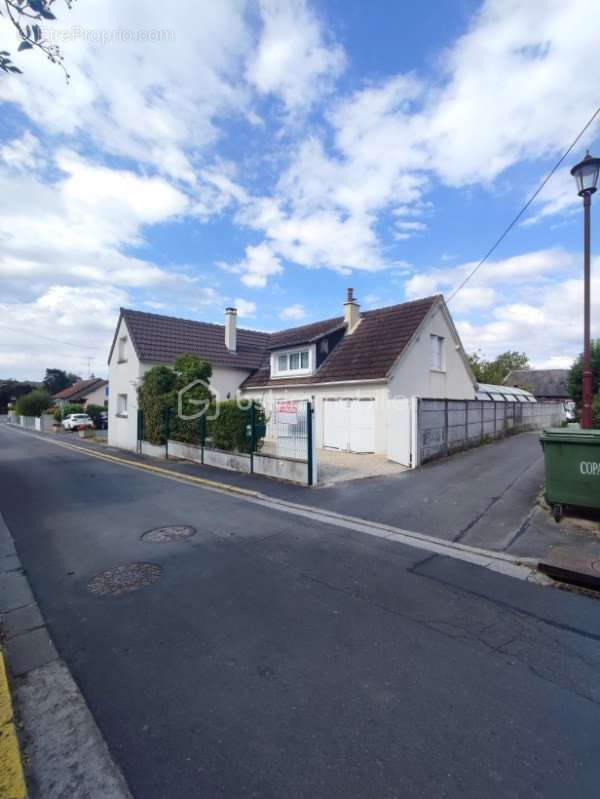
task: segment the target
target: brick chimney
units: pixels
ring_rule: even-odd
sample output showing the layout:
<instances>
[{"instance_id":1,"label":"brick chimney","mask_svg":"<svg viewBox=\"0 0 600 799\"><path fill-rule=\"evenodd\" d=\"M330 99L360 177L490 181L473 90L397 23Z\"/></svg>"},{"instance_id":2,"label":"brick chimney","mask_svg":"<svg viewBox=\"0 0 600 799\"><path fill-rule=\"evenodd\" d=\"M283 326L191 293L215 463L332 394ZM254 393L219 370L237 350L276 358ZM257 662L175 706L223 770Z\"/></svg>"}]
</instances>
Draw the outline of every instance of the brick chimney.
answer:
<instances>
[{"instance_id":1,"label":"brick chimney","mask_svg":"<svg viewBox=\"0 0 600 799\"><path fill-rule=\"evenodd\" d=\"M233 307L227 307L225 310L225 345L228 350L232 352L236 352L237 336L237 309Z\"/></svg>"},{"instance_id":2,"label":"brick chimney","mask_svg":"<svg viewBox=\"0 0 600 799\"><path fill-rule=\"evenodd\" d=\"M353 295L353 288L347 288L347 299L344 305L344 316L347 327L347 334L351 335L359 324L361 319L360 314L360 307Z\"/></svg>"}]
</instances>

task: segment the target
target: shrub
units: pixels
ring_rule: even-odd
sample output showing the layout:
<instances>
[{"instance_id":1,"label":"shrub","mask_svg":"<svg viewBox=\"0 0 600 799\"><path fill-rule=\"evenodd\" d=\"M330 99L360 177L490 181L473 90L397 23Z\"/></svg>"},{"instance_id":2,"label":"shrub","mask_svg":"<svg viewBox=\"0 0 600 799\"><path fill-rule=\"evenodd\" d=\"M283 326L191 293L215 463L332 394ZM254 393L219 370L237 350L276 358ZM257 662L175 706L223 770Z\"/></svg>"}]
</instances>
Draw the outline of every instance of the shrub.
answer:
<instances>
[{"instance_id":1,"label":"shrub","mask_svg":"<svg viewBox=\"0 0 600 799\"><path fill-rule=\"evenodd\" d=\"M207 408L213 398L209 386L209 382L212 375L212 368L211 364L193 355L183 355L176 359L174 370L176 377L176 391L178 392L195 383L193 387L184 392L181 396L181 409L183 415L195 417L199 412ZM179 415L179 395L177 394L174 407L171 414L170 435L172 439L188 443L199 443L201 422L199 418L185 419Z\"/></svg>"},{"instance_id":2,"label":"shrub","mask_svg":"<svg viewBox=\"0 0 600 799\"><path fill-rule=\"evenodd\" d=\"M46 391L42 389L36 389L31 392L18 398L15 404L15 414L25 416L38 417L53 404L52 396Z\"/></svg>"},{"instance_id":3,"label":"shrub","mask_svg":"<svg viewBox=\"0 0 600 799\"><path fill-rule=\"evenodd\" d=\"M208 435L212 438L215 448L246 453L251 451L252 439L247 434L247 427L251 422L251 409L240 408L236 400L230 400L219 403L216 409L216 413L211 409L211 416L217 417L208 421ZM255 420L257 425L264 425L266 421L265 412L261 405L255 401ZM263 437L257 438L256 445L257 452L262 446Z\"/></svg>"},{"instance_id":4,"label":"shrub","mask_svg":"<svg viewBox=\"0 0 600 799\"><path fill-rule=\"evenodd\" d=\"M595 429L600 429L600 395L598 395L593 398L592 405L592 427Z\"/></svg>"},{"instance_id":5,"label":"shrub","mask_svg":"<svg viewBox=\"0 0 600 799\"><path fill-rule=\"evenodd\" d=\"M176 379L174 371L167 366L154 366L144 374L142 385L138 388L138 404L144 415L144 438L151 443L159 445L164 444L166 440L165 421L165 413L168 408L172 410L176 397L175 385Z\"/></svg>"},{"instance_id":6,"label":"shrub","mask_svg":"<svg viewBox=\"0 0 600 799\"><path fill-rule=\"evenodd\" d=\"M60 422L67 416L71 414L84 412L83 406L80 404L72 403L68 403L61 406L57 406L54 411L54 417L55 421Z\"/></svg>"},{"instance_id":7,"label":"shrub","mask_svg":"<svg viewBox=\"0 0 600 799\"><path fill-rule=\"evenodd\" d=\"M88 404L85 408L85 412L91 417L94 422L100 417L101 413L105 412L106 409L102 406L97 405L93 404Z\"/></svg>"}]
</instances>

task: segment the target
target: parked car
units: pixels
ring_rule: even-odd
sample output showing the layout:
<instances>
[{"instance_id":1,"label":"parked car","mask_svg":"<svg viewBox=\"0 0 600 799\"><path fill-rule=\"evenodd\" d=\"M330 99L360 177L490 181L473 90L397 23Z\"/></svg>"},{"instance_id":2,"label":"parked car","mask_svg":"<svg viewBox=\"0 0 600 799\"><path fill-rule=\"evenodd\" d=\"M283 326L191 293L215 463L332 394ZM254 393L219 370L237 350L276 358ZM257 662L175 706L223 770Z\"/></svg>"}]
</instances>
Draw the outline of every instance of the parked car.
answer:
<instances>
[{"instance_id":1,"label":"parked car","mask_svg":"<svg viewBox=\"0 0 600 799\"><path fill-rule=\"evenodd\" d=\"M108 412L102 412L96 417L95 422L96 429L100 430L104 430L108 429Z\"/></svg>"},{"instance_id":2,"label":"parked car","mask_svg":"<svg viewBox=\"0 0 600 799\"><path fill-rule=\"evenodd\" d=\"M70 414L64 418L62 423L65 430L75 431L88 428L93 430L95 426L93 421L88 414Z\"/></svg>"}]
</instances>

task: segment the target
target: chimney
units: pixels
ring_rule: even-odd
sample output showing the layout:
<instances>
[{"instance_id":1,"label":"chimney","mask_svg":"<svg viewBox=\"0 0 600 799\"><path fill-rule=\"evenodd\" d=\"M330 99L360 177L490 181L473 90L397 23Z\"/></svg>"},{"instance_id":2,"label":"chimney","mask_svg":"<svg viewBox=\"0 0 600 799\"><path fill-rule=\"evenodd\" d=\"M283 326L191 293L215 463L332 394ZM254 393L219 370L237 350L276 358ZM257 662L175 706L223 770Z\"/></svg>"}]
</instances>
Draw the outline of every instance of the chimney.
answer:
<instances>
[{"instance_id":1,"label":"chimney","mask_svg":"<svg viewBox=\"0 0 600 799\"><path fill-rule=\"evenodd\" d=\"M237 324L237 309L233 307L227 307L225 310L225 345L228 350L232 352L236 352L236 346L237 332L236 328Z\"/></svg>"},{"instance_id":2,"label":"chimney","mask_svg":"<svg viewBox=\"0 0 600 799\"><path fill-rule=\"evenodd\" d=\"M347 334L349 335L353 333L360 321L360 307L354 298L353 293L353 288L347 288L347 299L344 305L344 316L347 327Z\"/></svg>"}]
</instances>

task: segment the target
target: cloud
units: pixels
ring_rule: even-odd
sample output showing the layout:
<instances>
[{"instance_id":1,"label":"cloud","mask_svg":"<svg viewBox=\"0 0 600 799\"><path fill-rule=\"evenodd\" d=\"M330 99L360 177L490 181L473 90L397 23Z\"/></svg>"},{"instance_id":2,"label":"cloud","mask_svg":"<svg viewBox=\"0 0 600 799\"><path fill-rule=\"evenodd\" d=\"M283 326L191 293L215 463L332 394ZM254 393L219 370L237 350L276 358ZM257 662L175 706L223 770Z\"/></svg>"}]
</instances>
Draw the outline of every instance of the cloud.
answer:
<instances>
[{"instance_id":1,"label":"cloud","mask_svg":"<svg viewBox=\"0 0 600 799\"><path fill-rule=\"evenodd\" d=\"M119 308L129 304L130 298L126 292L109 286L77 287L54 284L34 300L0 305L1 312L0 331L0 371L5 375L19 378L40 379L47 367L59 367L83 375L87 374L89 359L93 359L91 368L98 374L107 374L106 360Z\"/></svg>"},{"instance_id":2,"label":"cloud","mask_svg":"<svg viewBox=\"0 0 600 799\"><path fill-rule=\"evenodd\" d=\"M545 249L515 256L500 260L486 262L452 300L450 308L463 311L489 307L498 300L498 289L503 286L513 294L517 292L530 291L533 286L547 285L549 281L568 273L573 269L575 261L571 254L561 249ZM438 268L427 270L411 276L404 286L407 297L411 299L434 293L443 293L449 297L477 265L477 262L468 262L454 267Z\"/></svg>"},{"instance_id":3,"label":"cloud","mask_svg":"<svg viewBox=\"0 0 600 799\"><path fill-rule=\"evenodd\" d=\"M256 303L242 298L237 298L235 301L235 306L237 309L239 317L251 317L255 315L257 308Z\"/></svg>"},{"instance_id":4,"label":"cloud","mask_svg":"<svg viewBox=\"0 0 600 799\"><path fill-rule=\"evenodd\" d=\"M257 48L249 60L246 72L247 79L263 94L273 94L280 98L289 112L310 106L320 94L328 90L345 65L345 56L342 48L330 38L326 40L322 28L304 0L258 0L263 26Z\"/></svg>"},{"instance_id":5,"label":"cloud","mask_svg":"<svg viewBox=\"0 0 600 799\"><path fill-rule=\"evenodd\" d=\"M264 288L267 284L269 277L279 274L284 270L279 259L268 244L264 242L258 245L245 247L245 258L240 262L233 264L219 263L218 266L226 271L236 274L241 274L241 281L247 286L253 288Z\"/></svg>"},{"instance_id":6,"label":"cloud","mask_svg":"<svg viewBox=\"0 0 600 799\"><path fill-rule=\"evenodd\" d=\"M41 145L39 140L31 132L27 130L22 137L9 141L0 148L0 160L9 168L19 170L31 170L37 168L41 163Z\"/></svg>"},{"instance_id":7,"label":"cloud","mask_svg":"<svg viewBox=\"0 0 600 799\"><path fill-rule=\"evenodd\" d=\"M279 317L285 321L295 321L303 319L308 315L303 305L298 303L284 308L279 312Z\"/></svg>"}]
</instances>

